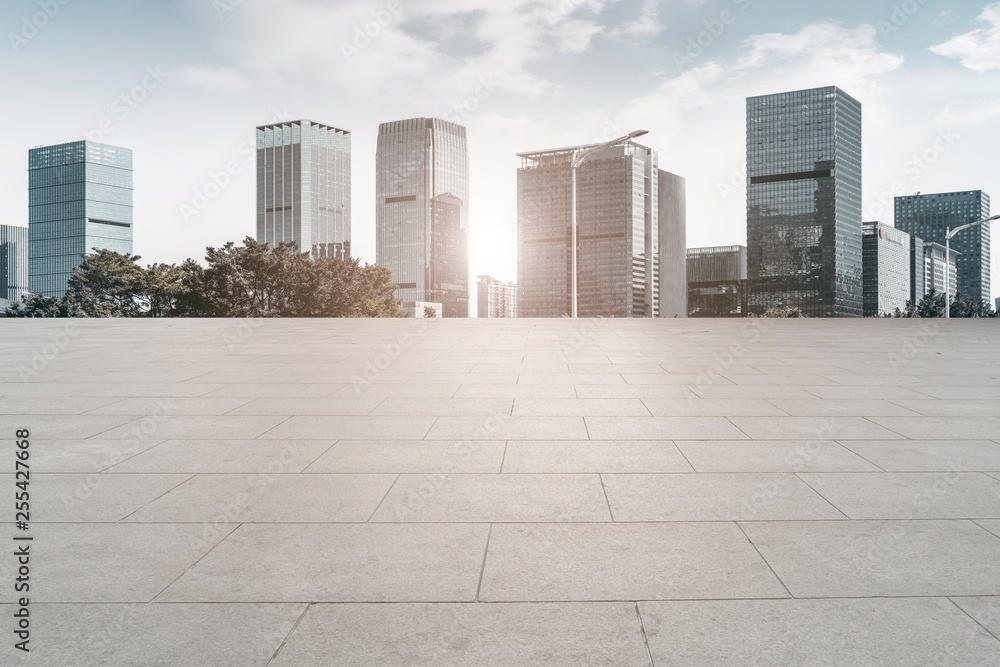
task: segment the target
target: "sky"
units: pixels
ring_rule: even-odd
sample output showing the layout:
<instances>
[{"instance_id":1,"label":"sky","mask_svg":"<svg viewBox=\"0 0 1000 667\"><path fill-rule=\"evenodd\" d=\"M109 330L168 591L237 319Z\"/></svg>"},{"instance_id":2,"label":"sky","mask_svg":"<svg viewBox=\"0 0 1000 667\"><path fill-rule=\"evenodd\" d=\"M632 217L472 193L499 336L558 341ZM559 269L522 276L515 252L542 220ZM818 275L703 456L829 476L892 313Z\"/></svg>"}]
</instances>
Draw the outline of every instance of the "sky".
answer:
<instances>
[{"instance_id":1,"label":"sky","mask_svg":"<svg viewBox=\"0 0 1000 667\"><path fill-rule=\"evenodd\" d=\"M303 118L349 130L352 136L352 252L364 262L375 263L374 180L378 123L413 117L442 117L467 126L470 155L470 274L516 280L516 153L610 140L637 128L650 130L640 141L658 151L660 167L687 179L687 247L746 243L745 97L836 84L863 104L864 219L892 223L892 195L980 189L1000 197L1000 4L975 0L840 0L834 3L793 0L184 0L5 0L0 8L0 82L6 131L0 135L0 224L27 225L27 151L35 146L90 139L134 150L134 251L146 263L203 260L205 248L255 235L254 128L261 124ZM993 254L993 297L1000 296L1000 247Z\"/></svg>"}]
</instances>

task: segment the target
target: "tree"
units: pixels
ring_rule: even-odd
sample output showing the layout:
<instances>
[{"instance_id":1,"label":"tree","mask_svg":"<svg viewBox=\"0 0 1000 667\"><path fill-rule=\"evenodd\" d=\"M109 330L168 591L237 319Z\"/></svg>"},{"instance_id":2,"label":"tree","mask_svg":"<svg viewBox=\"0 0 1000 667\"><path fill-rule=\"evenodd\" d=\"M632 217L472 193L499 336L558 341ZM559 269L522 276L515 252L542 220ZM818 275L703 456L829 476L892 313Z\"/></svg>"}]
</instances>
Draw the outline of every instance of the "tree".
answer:
<instances>
[{"instance_id":1,"label":"tree","mask_svg":"<svg viewBox=\"0 0 1000 667\"><path fill-rule=\"evenodd\" d=\"M271 251L266 244L247 237L240 246L230 242L219 248L206 248L206 268L189 258L182 265L154 264L143 270L136 262L141 258L100 249L86 256L74 272L65 296L58 298L29 295L11 312L12 316L25 317L402 317L390 272L386 268L362 264L357 260L323 258L313 261L293 243L281 243Z\"/></svg>"},{"instance_id":2,"label":"tree","mask_svg":"<svg viewBox=\"0 0 1000 667\"><path fill-rule=\"evenodd\" d=\"M758 315L751 312L746 317L755 318L805 318L807 317L799 307L786 307L781 309L774 309L765 311L762 315Z\"/></svg>"},{"instance_id":3,"label":"tree","mask_svg":"<svg viewBox=\"0 0 1000 667\"><path fill-rule=\"evenodd\" d=\"M423 310L423 314L425 318L437 318L437 312L435 308L431 306L425 306Z\"/></svg>"},{"instance_id":4,"label":"tree","mask_svg":"<svg viewBox=\"0 0 1000 667\"><path fill-rule=\"evenodd\" d=\"M141 257L118 253L108 250L95 248L93 254L83 256L83 261L74 270L68 281L67 300L78 303L87 317L134 317L143 314L147 301L145 272L135 263Z\"/></svg>"}]
</instances>

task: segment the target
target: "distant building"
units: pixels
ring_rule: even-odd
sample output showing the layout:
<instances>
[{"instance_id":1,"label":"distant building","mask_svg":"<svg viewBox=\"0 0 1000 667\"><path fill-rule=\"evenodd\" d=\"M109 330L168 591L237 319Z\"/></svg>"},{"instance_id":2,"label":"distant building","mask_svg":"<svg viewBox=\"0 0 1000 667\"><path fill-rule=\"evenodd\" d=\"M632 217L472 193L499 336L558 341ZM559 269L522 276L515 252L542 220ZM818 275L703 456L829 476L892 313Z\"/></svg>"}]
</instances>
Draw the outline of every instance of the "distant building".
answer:
<instances>
[{"instance_id":1,"label":"distant building","mask_svg":"<svg viewBox=\"0 0 1000 667\"><path fill-rule=\"evenodd\" d=\"M833 86L747 98L747 214L748 278L750 282L750 310L759 314L767 310L798 307L809 317L858 317L862 315L862 232L861 228L862 104L838 88Z\"/></svg>"},{"instance_id":2,"label":"distant building","mask_svg":"<svg viewBox=\"0 0 1000 667\"><path fill-rule=\"evenodd\" d=\"M577 309L579 317L686 317L685 218L684 179L659 169L656 151L631 141L624 145L603 149L587 157L577 170ZM518 174L518 316L523 317L558 317L571 314L572 266L571 229L571 162L580 152L596 146L588 145L518 154L522 161Z\"/></svg>"},{"instance_id":3,"label":"distant building","mask_svg":"<svg viewBox=\"0 0 1000 667\"><path fill-rule=\"evenodd\" d=\"M469 317L468 241L469 209L469 160L465 126L438 119L415 118L380 124L377 143L376 166L376 263L391 270L393 282L399 286L396 297L406 301L425 301L441 303L444 317Z\"/></svg>"},{"instance_id":4,"label":"distant building","mask_svg":"<svg viewBox=\"0 0 1000 667\"><path fill-rule=\"evenodd\" d=\"M29 291L28 261L28 250L29 228L17 226L0 225L0 300L10 302L20 302L21 295ZM0 303L0 308L5 304Z\"/></svg>"},{"instance_id":5,"label":"distant building","mask_svg":"<svg viewBox=\"0 0 1000 667\"><path fill-rule=\"evenodd\" d=\"M270 244L272 248L282 242L295 242L301 252L309 253L313 259L328 257L351 259L351 137L348 131L306 120L298 120L256 127L257 181L257 241Z\"/></svg>"},{"instance_id":6,"label":"distant building","mask_svg":"<svg viewBox=\"0 0 1000 667\"><path fill-rule=\"evenodd\" d=\"M85 255L99 248L131 255L133 248L133 155L132 150L88 141L34 148L29 151L29 234L28 254L29 291L51 297L60 297L66 292L68 280Z\"/></svg>"},{"instance_id":7,"label":"distant building","mask_svg":"<svg viewBox=\"0 0 1000 667\"><path fill-rule=\"evenodd\" d=\"M927 241L944 245L946 229L988 218L990 214L990 196L980 190L895 197L895 227ZM989 301L991 293L990 258L990 224L986 223L960 232L951 240L951 248L960 253L957 263L957 291L971 299Z\"/></svg>"},{"instance_id":8,"label":"distant building","mask_svg":"<svg viewBox=\"0 0 1000 667\"><path fill-rule=\"evenodd\" d=\"M863 313L865 317L876 317L893 314L897 309L904 310L911 291L910 278L911 274L910 235L884 223L878 222L864 222L863 227Z\"/></svg>"},{"instance_id":9,"label":"distant building","mask_svg":"<svg viewBox=\"0 0 1000 667\"><path fill-rule=\"evenodd\" d=\"M747 247L739 246L730 246L691 248L687 249L688 313L689 317L745 317L747 313Z\"/></svg>"},{"instance_id":10,"label":"distant building","mask_svg":"<svg viewBox=\"0 0 1000 667\"><path fill-rule=\"evenodd\" d=\"M478 318L517 318L517 283L509 282L505 283L488 275L479 275L477 301Z\"/></svg>"},{"instance_id":11,"label":"distant building","mask_svg":"<svg viewBox=\"0 0 1000 667\"><path fill-rule=\"evenodd\" d=\"M440 318L444 317L442 313L443 309L441 303L417 301L401 302L400 308L407 317L420 318L429 318L427 317Z\"/></svg>"},{"instance_id":12,"label":"distant building","mask_svg":"<svg viewBox=\"0 0 1000 667\"><path fill-rule=\"evenodd\" d=\"M945 292L945 267L946 247L936 243L924 243L925 293L929 293L932 289L939 294ZM950 260L948 264L949 287L948 292L949 296L954 297L957 290L957 265L961 255L952 249L950 255Z\"/></svg>"},{"instance_id":13,"label":"distant building","mask_svg":"<svg viewBox=\"0 0 1000 667\"><path fill-rule=\"evenodd\" d=\"M915 307L923 299L926 293L926 287L927 283L926 278L924 240L912 234L910 234L910 289L909 300Z\"/></svg>"}]
</instances>

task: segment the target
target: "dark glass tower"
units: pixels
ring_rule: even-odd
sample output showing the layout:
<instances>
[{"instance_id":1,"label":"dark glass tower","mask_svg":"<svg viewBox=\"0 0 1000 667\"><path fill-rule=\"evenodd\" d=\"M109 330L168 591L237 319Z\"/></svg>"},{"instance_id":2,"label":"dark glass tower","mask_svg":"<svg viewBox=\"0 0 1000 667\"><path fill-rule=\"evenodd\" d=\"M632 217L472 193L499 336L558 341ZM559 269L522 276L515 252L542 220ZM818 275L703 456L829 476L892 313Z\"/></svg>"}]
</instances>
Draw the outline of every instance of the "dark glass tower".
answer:
<instances>
[{"instance_id":1,"label":"dark glass tower","mask_svg":"<svg viewBox=\"0 0 1000 667\"><path fill-rule=\"evenodd\" d=\"M944 245L946 229L988 218L990 214L990 196L981 190L895 197L895 227L927 241ZM951 241L952 252L961 253L956 256L957 275L957 291L967 297L989 302L991 289L990 223L960 231Z\"/></svg>"},{"instance_id":2,"label":"dark glass tower","mask_svg":"<svg viewBox=\"0 0 1000 667\"><path fill-rule=\"evenodd\" d=\"M376 263L391 270L393 282L399 286L395 296L403 301L441 303L443 317L469 317L468 237L469 166L466 130L463 126L439 119L418 118L380 124L376 158Z\"/></svg>"},{"instance_id":3,"label":"dark glass tower","mask_svg":"<svg viewBox=\"0 0 1000 667\"><path fill-rule=\"evenodd\" d=\"M0 225L0 300L16 302L20 300L22 294L29 291L28 272L28 251L29 231L27 227Z\"/></svg>"},{"instance_id":4,"label":"dark glass tower","mask_svg":"<svg viewBox=\"0 0 1000 667\"><path fill-rule=\"evenodd\" d=\"M256 127L257 177L257 241L269 243L272 248L280 242L295 242L301 252L308 252L312 258L331 257L350 260L351 220L351 137L348 131L305 120Z\"/></svg>"},{"instance_id":5,"label":"dark glass tower","mask_svg":"<svg viewBox=\"0 0 1000 667\"><path fill-rule=\"evenodd\" d=\"M29 150L29 285L32 292L52 297L62 297L74 268L82 262L82 255L90 253L95 249L105 249L124 254L131 254L133 247L133 201L132 150L86 141L37 148Z\"/></svg>"},{"instance_id":6,"label":"dark glass tower","mask_svg":"<svg viewBox=\"0 0 1000 667\"><path fill-rule=\"evenodd\" d=\"M718 247L690 248L687 251L688 313L689 317L746 317L746 304L747 250L745 246L722 246Z\"/></svg>"},{"instance_id":7,"label":"dark glass tower","mask_svg":"<svg viewBox=\"0 0 1000 667\"><path fill-rule=\"evenodd\" d=\"M747 98L747 216L748 278L750 282L749 310L756 313L795 306L811 317L858 317L862 315L861 135L862 123L860 103L836 87L821 88Z\"/></svg>"},{"instance_id":8,"label":"dark glass tower","mask_svg":"<svg viewBox=\"0 0 1000 667\"><path fill-rule=\"evenodd\" d=\"M592 153L579 167L577 175L578 257L578 316L583 317L629 317L686 316L686 296L684 250L684 179L658 169L656 151L633 142ZM518 313L520 317L560 317L571 312L571 164L575 156L595 146L581 146L519 154L523 163L518 172ZM670 313L662 310L669 301Z\"/></svg>"}]
</instances>

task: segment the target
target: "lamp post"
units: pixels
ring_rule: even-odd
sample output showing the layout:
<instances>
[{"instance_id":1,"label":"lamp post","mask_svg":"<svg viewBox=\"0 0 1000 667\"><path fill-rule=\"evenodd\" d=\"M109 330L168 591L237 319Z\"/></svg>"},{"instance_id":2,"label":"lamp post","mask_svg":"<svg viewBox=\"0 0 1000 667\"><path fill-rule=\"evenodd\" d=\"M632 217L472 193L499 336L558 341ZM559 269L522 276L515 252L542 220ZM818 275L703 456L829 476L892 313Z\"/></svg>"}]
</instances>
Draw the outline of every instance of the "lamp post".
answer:
<instances>
[{"instance_id":1,"label":"lamp post","mask_svg":"<svg viewBox=\"0 0 1000 667\"><path fill-rule=\"evenodd\" d=\"M966 229L996 220L1000 219L1000 215L995 215L985 219L959 226L953 230L949 227L946 228L945 241L946 239L946 254L944 271L945 277L945 301L944 318L950 318L950 304L949 300L950 284L950 240L958 233Z\"/></svg>"},{"instance_id":2,"label":"lamp post","mask_svg":"<svg viewBox=\"0 0 1000 667\"><path fill-rule=\"evenodd\" d=\"M622 144L640 136L647 134L649 130L636 130L626 135L582 152L574 152L571 164L571 292L571 318L577 318L578 304L577 281L577 232L578 228L577 213L577 170L587 157L595 152Z\"/></svg>"}]
</instances>

